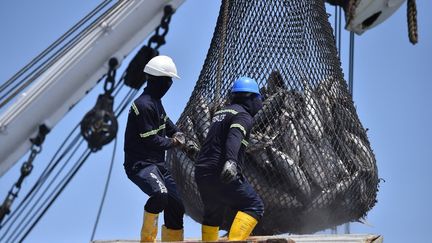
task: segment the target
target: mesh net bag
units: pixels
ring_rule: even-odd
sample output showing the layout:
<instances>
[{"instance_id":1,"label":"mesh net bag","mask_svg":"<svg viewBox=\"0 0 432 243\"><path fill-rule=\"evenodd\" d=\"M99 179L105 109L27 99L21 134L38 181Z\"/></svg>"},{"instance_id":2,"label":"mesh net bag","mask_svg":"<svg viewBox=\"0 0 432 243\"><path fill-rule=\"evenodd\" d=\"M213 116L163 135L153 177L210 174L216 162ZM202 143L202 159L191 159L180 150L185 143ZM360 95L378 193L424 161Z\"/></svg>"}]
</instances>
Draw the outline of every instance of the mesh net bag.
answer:
<instances>
[{"instance_id":1,"label":"mesh net bag","mask_svg":"<svg viewBox=\"0 0 432 243\"><path fill-rule=\"evenodd\" d=\"M207 134L214 112L226 104L233 81L240 76L248 76L258 81L264 99L263 108L254 118L255 122L249 141L243 173L264 201L266 212L254 230L254 234L311 233L364 217L375 204L378 187L378 176L375 158L365 131L358 117L342 73L332 31L325 8L324 0L237 0L222 2L215 30L204 65L190 99L177 124L187 137L200 147ZM173 149L168 152L167 161L185 204L186 213L199 223L202 219L203 207L194 178L194 159L180 149ZM221 228L228 230L236 212L228 208Z\"/></svg>"}]
</instances>

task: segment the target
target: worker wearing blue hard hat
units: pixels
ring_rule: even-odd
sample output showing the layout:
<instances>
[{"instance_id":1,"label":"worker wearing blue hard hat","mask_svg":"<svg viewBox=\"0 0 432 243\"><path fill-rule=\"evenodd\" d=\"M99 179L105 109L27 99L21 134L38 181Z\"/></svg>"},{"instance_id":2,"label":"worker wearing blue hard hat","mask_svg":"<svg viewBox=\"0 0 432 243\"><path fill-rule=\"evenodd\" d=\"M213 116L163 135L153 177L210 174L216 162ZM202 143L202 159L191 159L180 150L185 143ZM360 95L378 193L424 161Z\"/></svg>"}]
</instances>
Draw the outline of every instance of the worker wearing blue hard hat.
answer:
<instances>
[{"instance_id":1,"label":"worker wearing blue hard hat","mask_svg":"<svg viewBox=\"0 0 432 243\"><path fill-rule=\"evenodd\" d=\"M259 88L257 82L253 79L246 77L241 77L235 81L231 90L231 93L235 94L238 93L251 93L260 95Z\"/></svg>"},{"instance_id":2,"label":"worker wearing blue hard hat","mask_svg":"<svg viewBox=\"0 0 432 243\"><path fill-rule=\"evenodd\" d=\"M202 241L217 241L219 228L225 216L224 210L227 206L237 212L230 229L228 237L229 240L244 240L248 237L263 214L264 210L263 202L253 188L242 174L241 169L245 161L245 152L253 122L253 117L262 107L262 103L258 85L254 79L247 77L239 77L233 84L231 91L231 104L214 113L210 129L195 163L195 178L204 207L204 214L202 224Z\"/></svg>"}]
</instances>

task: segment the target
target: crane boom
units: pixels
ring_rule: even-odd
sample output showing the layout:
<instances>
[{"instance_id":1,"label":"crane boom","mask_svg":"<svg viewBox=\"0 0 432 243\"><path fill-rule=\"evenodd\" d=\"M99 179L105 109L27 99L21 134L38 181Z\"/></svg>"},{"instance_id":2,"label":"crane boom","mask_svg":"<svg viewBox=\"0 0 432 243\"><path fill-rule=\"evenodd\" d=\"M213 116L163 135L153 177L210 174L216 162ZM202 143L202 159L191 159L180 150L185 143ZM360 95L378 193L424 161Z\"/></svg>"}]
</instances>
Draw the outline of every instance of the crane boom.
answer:
<instances>
[{"instance_id":1,"label":"crane boom","mask_svg":"<svg viewBox=\"0 0 432 243\"><path fill-rule=\"evenodd\" d=\"M4 111L0 115L0 176L10 169L29 149L32 145L29 139L37 134L38 127L43 124L52 129L69 110L75 104L87 93L108 70L107 61L114 56L121 63L127 55L143 41L158 25L163 15L164 6L168 4L175 10L186 0L172 0L168 1L152 0L133 0L131 1L121 1L98 21L95 28L91 29L81 40L76 43L47 69L38 78L26 91L22 92L16 100Z\"/></svg>"}]
</instances>

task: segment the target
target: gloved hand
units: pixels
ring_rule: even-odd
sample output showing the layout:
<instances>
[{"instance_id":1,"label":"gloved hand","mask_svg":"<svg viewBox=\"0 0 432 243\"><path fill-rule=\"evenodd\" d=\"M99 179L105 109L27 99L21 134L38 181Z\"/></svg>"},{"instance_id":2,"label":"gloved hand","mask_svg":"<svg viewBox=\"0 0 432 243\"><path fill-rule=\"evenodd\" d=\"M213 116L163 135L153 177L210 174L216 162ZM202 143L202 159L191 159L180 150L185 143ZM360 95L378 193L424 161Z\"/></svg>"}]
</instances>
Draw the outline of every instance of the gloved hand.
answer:
<instances>
[{"instance_id":1,"label":"gloved hand","mask_svg":"<svg viewBox=\"0 0 432 243\"><path fill-rule=\"evenodd\" d=\"M185 144L185 139L186 141L185 135L181 132L177 132L173 134L172 139L174 140L173 143L174 141L174 146L184 146Z\"/></svg>"},{"instance_id":2,"label":"gloved hand","mask_svg":"<svg viewBox=\"0 0 432 243\"><path fill-rule=\"evenodd\" d=\"M198 154L200 150L199 150L198 146L194 141L190 140L188 140L185 145L184 150L189 158L195 161Z\"/></svg>"},{"instance_id":3,"label":"gloved hand","mask_svg":"<svg viewBox=\"0 0 432 243\"><path fill-rule=\"evenodd\" d=\"M227 184L233 181L237 178L238 171L237 170L237 165L235 161L231 160L227 160L225 163L223 168L221 174L220 178L223 183Z\"/></svg>"}]
</instances>

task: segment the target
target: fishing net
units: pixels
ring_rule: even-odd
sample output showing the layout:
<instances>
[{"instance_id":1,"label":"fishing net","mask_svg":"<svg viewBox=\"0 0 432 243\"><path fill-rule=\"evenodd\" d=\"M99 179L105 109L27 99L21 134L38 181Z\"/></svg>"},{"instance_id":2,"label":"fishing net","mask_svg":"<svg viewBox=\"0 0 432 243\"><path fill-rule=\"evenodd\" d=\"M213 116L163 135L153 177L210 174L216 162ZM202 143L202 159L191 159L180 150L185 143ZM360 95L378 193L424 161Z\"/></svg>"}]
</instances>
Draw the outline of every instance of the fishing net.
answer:
<instances>
[{"instance_id":1,"label":"fishing net","mask_svg":"<svg viewBox=\"0 0 432 243\"><path fill-rule=\"evenodd\" d=\"M213 114L227 102L232 82L240 76L248 76L257 80L264 98L263 108L254 118L255 122L250 139L243 173L264 201L266 212L254 230L254 234L305 233L314 232L364 217L376 202L378 183L376 161L365 131L358 117L342 73L331 27L323 0L292 0L288 1L237 0L222 2L217 23L208 53L198 80L188 103L177 124L188 138L200 147L209 129ZM184 201L186 213L198 222L202 221L203 207L194 178L194 158L179 149L168 151L167 161ZM227 209L222 229L228 230L236 212Z\"/></svg>"}]
</instances>

